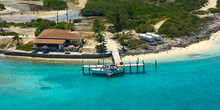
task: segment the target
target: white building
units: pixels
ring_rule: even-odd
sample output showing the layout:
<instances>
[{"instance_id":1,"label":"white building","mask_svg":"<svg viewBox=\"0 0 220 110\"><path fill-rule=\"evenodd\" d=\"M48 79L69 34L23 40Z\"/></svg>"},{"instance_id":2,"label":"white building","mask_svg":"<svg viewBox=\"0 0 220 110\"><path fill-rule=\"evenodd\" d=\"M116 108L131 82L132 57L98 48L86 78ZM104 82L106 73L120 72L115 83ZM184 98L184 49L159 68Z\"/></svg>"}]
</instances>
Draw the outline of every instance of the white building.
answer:
<instances>
[{"instance_id":1,"label":"white building","mask_svg":"<svg viewBox=\"0 0 220 110\"><path fill-rule=\"evenodd\" d=\"M155 33L149 33L149 32L145 34L139 34L139 38L145 40L146 40L151 42L157 40L158 41L162 40L162 39L161 35L153 34Z\"/></svg>"},{"instance_id":2,"label":"white building","mask_svg":"<svg viewBox=\"0 0 220 110\"><path fill-rule=\"evenodd\" d=\"M146 40L151 42L155 40L154 39L153 36L151 36L144 34L139 34L139 38L143 40Z\"/></svg>"}]
</instances>

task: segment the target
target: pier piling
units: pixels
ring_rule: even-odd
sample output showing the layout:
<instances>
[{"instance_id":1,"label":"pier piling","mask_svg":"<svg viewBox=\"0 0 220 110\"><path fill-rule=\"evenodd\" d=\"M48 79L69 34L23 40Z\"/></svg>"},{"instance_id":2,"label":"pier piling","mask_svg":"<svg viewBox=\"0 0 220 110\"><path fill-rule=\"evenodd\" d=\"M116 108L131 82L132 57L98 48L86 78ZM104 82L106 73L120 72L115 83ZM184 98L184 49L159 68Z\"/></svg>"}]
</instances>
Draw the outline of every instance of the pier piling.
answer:
<instances>
[{"instance_id":1,"label":"pier piling","mask_svg":"<svg viewBox=\"0 0 220 110\"><path fill-rule=\"evenodd\" d=\"M145 64L144 60L142 60L143 66L143 71L145 74Z\"/></svg>"},{"instance_id":2,"label":"pier piling","mask_svg":"<svg viewBox=\"0 0 220 110\"><path fill-rule=\"evenodd\" d=\"M137 70L137 74L139 71L139 58L138 58L136 63L137 65L136 64L137 68L136 66Z\"/></svg>"},{"instance_id":3,"label":"pier piling","mask_svg":"<svg viewBox=\"0 0 220 110\"><path fill-rule=\"evenodd\" d=\"M130 73L132 73L131 62L129 60L129 64L131 65L129 65Z\"/></svg>"},{"instance_id":4,"label":"pier piling","mask_svg":"<svg viewBox=\"0 0 220 110\"><path fill-rule=\"evenodd\" d=\"M125 64L126 63L123 63L119 65L115 64L117 65L114 66L119 67L123 69L123 73L125 73L126 69L126 67L129 68L128 71L130 70L130 73L135 72L135 73L139 73L140 71L144 73L146 72L145 65L145 63L143 59L142 62L138 59L135 63L131 63L129 60L129 63ZM92 64L85 65L82 60L82 72L84 76L85 74L85 69L88 69L88 75L91 75L92 73L91 69L96 68L101 68L105 67L104 65ZM138 72L132 71L132 67L136 67L137 71ZM155 68L157 71L157 60L155 60ZM141 70L140 68L141 66Z\"/></svg>"},{"instance_id":5,"label":"pier piling","mask_svg":"<svg viewBox=\"0 0 220 110\"><path fill-rule=\"evenodd\" d=\"M89 67L89 76L91 74L90 71L90 64Z\"/></svg>"},{"instance_id":6,"label":"pier piling","mask_svg":"<svg viewBox=\"0 0 220 110\"><path fill-rule=\"evenodd\" d=\"M82 61L82 70L84 76L84 68L83 59Z\"/></svg>"}]
</instances>

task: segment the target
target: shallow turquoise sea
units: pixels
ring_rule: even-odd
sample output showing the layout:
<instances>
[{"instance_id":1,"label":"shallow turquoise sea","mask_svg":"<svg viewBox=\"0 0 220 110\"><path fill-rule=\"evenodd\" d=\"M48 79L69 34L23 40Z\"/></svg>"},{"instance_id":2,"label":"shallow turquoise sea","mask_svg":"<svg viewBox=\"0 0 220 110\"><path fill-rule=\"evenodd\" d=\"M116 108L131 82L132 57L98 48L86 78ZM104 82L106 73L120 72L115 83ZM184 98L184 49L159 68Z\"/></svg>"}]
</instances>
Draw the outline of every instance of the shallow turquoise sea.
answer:
<instances>
[{"instance_id":1,"label":"shallow turquoise sea","mask_svg":"<svg viewBox=\"0 0 220 110\"><path fill-rule=\"evenodd\" d=\"M130 74L127 69L128 73L112 77L104 77L89 75L82 75L81 68L81 64L71 63L72 62L64 63L59 63L43 62L28 60L9 59L9 58L0 57L0 110L89 110L116 110L120 109L125 110L220 110L220 49L217 51L210 50L199 55L183 56L186 60L180 61L181 57L177 57L175 61L166 60L162 61L158 61L158 70L155 71L153 62L147 62L146 67L146 73L136 73ZM137 71L134 67L132 71Z\"/></svg>"}]
</instances>

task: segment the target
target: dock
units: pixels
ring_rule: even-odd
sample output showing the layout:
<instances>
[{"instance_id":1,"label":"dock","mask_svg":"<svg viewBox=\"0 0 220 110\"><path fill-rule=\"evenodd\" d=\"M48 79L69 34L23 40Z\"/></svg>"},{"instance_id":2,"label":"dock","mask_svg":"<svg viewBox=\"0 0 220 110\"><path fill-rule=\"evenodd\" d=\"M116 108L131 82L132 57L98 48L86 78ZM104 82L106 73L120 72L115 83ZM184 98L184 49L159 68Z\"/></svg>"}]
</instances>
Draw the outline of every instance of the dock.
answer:
<instances>
[{"instance_id":1,"label":"dock","mask_svg":"<svg viewBox=\"0 0 220 110\"><path fill-rule=\"evenodd\" d=\"M115 66L123 68L123 73L127 72L125 71L128 66L129 70L129 73L135 73L133 72L138 73L140 72L145 73L145 64L144 59L141 64L139 61L136 61L136 63L130 63L130 62L126 64L117 65ZM93 65L83 64L83 61L82 63L82 72L85 76L85 69L88 69L88 74L90 75L91 73L91 69L96 68L102 68L106 66L104 65L99 65L95 64L97 65L91 64ZM132 71L132 68L136 68L136 71Z\"/></svg>"},{"instance_id":2,"label":"dock","mask_svg":"<svg viewBox=\"0 0 220 110\"><path fill-rule=\"evenodd\" d=\"M113 62L115 65L119 65L123 63L120 56L117 45L118 44L114 43L116 42L110 39L106 39L108 40L107 47L108 47L108 51L111 51L112 53Z\"/></svg>"},{"instance_id":3,"label":"dock","mask_svg":"<svg viewBox=\"0 0 220 110\"><path fill-rule=\"evenodd\" d=\"M124 70L129 70L129 73L141 73L139 72L145 73L146 69L145 68L145 63L143 59L141 63L139 60L139 57L136 62L130 63L132 62L126 63L126 64L122 62L118 49L119 48L114 45L118 45L110 39L108 41L108 51L111 51L112 53L112 57L114 65L115 66L123 69L123 73L128 73ZM85 76L87 71L85 71L87 68L88 72L87 75L89 75L91 74L91 69L98 68L102 68L106 67L105 63L104 62L104 58L103 56L103 61L102 65L99 65L99 61L98 60L98 64L94 64L90 65L88 64L84 64L82 60L82 70L83 76L84 74ZM157 62L155 59L155 70L157 70ZM135 68L137 69L132 69Z\"/></svg>"}]
</instances>

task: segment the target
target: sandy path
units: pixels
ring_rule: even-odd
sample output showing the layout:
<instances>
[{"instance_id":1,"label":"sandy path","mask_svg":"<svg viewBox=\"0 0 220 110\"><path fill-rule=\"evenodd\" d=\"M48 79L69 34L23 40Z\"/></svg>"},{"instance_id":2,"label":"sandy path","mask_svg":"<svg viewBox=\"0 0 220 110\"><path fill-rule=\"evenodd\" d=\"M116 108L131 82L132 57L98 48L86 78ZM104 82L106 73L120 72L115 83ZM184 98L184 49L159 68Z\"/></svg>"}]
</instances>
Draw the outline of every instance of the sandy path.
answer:
<instances>
[{"instance_id":1,"label":"sandy path","mask_svg":"<svg viewBox=\"0 0 220 110\"><path fill-rule=\"evenodd\" d=\"M217 0L208 0L208 4L200 9L199 10L205 11L209 9L210 8L216 8L217 2Z\"/></svg>"},{"instance_id":2,"label":"sandy path","mask_svg":"<svg viewBox=\"0 0 220 110\"><path fill-rule=\"evenodd\" d=\"M155 30L158 31L161 26L166 20L167 19L160 21L154 25Z\"/></svg>"},{"instance_id":3,"label":"sandy path","mask_svg":"<svg viewBox=\"0 0 220 110\"><path fill-rule=\"evenodd\" d=\"M72 5L70 2L70 5L77 8L78 10L77 9L78 12L85 7L85 6L87 2L87 0L79 0L79 4L76 5L72 3Z\"/></svg>"},{"instance_id":4,"label":"sandy path","mask_svg":"<svg viewBox=\"0 0 220 110\"><path fill-rule=\"evenodd\" d=\"M196 44L193 44L185 48L171 48L173 49L165 52L162 52L154 54L137 55L135 56L126 56L121 59L126 62L129 61L134 61L138 59L136 58L140 58L142 60L147 60L151 59L152 60L161 59L165 59L175 57L188 55L193 54L199 54L211 48L215 42L220 40L220 31L219 31L216 33L212 34L211 38L209 39L211 40L208 40L202 41Z\"/></svg>"}]
</instances>

